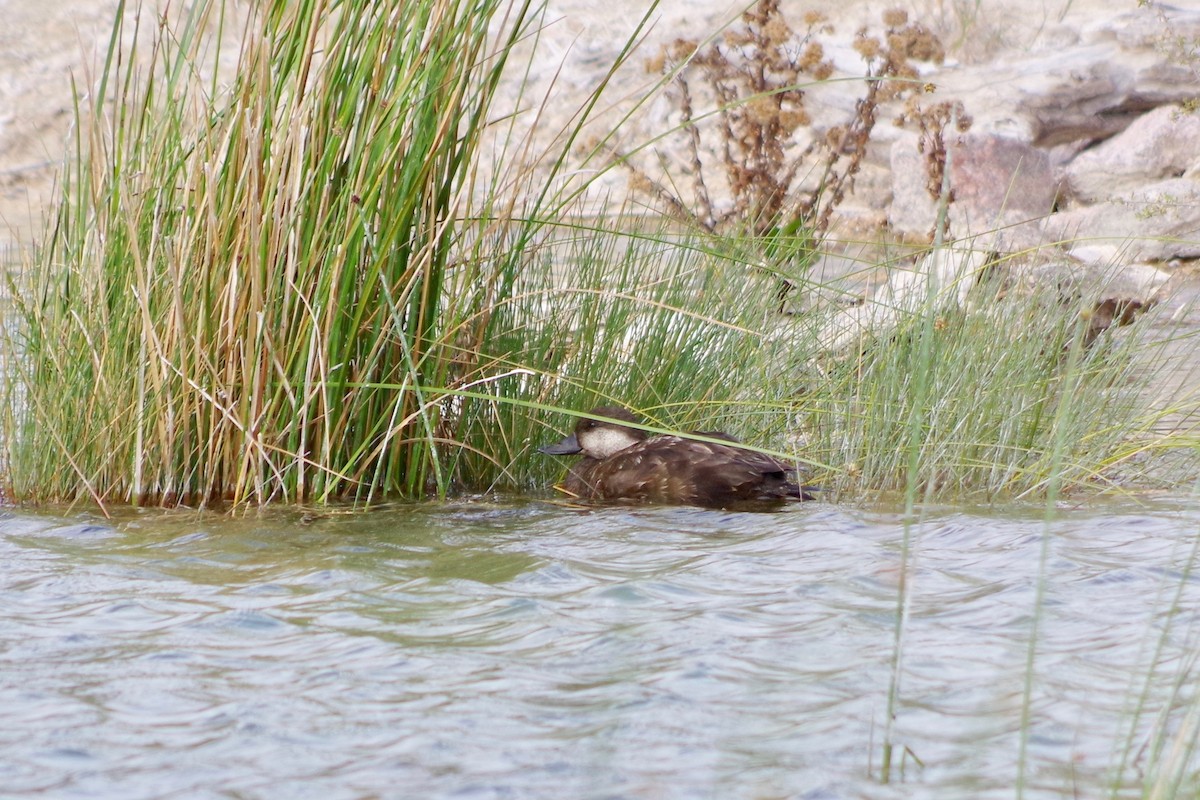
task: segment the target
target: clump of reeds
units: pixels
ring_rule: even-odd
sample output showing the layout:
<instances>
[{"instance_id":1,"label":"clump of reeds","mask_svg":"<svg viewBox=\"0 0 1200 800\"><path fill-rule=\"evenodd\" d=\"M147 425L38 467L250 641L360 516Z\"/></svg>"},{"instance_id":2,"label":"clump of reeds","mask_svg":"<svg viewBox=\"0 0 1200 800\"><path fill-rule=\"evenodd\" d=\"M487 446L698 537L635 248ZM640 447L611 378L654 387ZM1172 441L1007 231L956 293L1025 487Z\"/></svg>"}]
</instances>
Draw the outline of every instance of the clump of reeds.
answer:
<instances>
[{"instance_id":1,"label":"clump of reeds","mask_svg":"<svg viewBox=\"0 0 1200 800\"><path fill-rule=\"evenodd\" d=\"M79 137L50 234L14 291L19 315L7 442L16 498L164 503L361 500L448 492L452 486L528 485L549 466L527 457L559 410L619 399L670 425L751 395L762 317L750 300L714 312L700 310L695 297L747 297L756 287L662 230L638 234L583 229L537 215L559 201L535 188L529 201L478 183L476 155L510 46L527 31L528 6L498 19L499 4L423 3L273 6L255 11L230 85L205 78L220 60L203 35L222 6L197 3L174 28L160 17L148 58L123 50L123 15L96 90L77 110ZM519 187L534 173L517 164L503 179ZM697 378L711 388L696 406Z\"/></svg>"},{"instance_id":2,"label":"clump of reeds","mask_svg":"<svg viewBox=\"0 0 1200 800\"><path fill-rule=\"evenodd\" d=\"M465 445L455 451L457 472L475 488L546 485L562 471L562 461L538 456L533 450L575 423L569 413L604 404L624 405L636 410L649 424L671 431L715 426L730 429L754 446L783 447L792 385L787 376L793 358L814 355L817 341L806 335L779 335L772 277L760 272L747 273L746 265L701 236L673 234L665 224L637 232L610 225L586 226L565 223L546 232L515 277L512 292L490 310L491 334L480 346L480 362L502 377L474 389L455 406L453 437Z\"/></svg>"},{"instance_id":3,"label":"clump of reeds","mask_svg":"<svg viewBox=\"0 0 1200 800\"><path fill-rule=\"evenodd\" d=\"M227 87L203 74L220 74L207 30L225 4L199 1L174 25L159 17L150 54L123 50L126 10L122 7L98 85L78 101L78 141L64 181L63 200L24 286L15 287L20 318L18 430L10 440L17 497L118 499L136 502L371 497L381 493L416 494L445 483L438 454L439 408L424 389L450 383L452 330L471 310L455 306L446 290L479 266L450 260L462 234L454 221L470 185L475 153L510 46L523 32L529 7L518 5L502 20L499 2L325 2L254 5L235 73Z\"/></svg>"},{"instance_id":4,"label":"clump of reeds","mask_svg":"<svg viewBox=\"0 0 1200 800\"><path fill-rule=\"evenodd\" d=\"M1142 453L1163 410L1148 407L1143 389L1162 367L1161 352L1141 341L1141 327L1097 329L1092 323L1097 301L1091 296L1061 297L1054 291L1007 294L1000 281L986 278L973 287L964 302L948 302L937 296L902 315L896 327L808 370L803 417L813 459L845 465L829 482L841 492L858 493L864 488L898 492L916 488L919 497L978 497L995 501L1043 494L1053 477L1064 489L1103 484L1105 472ZM940 287L939 294L959 292L959 286ZM946 258L963 257L948 250Z\"/></svg>"},{"instance_id":5,"label":"clump of reeds","mask_svg":"<svg viewBox=\"0 0 1200 800\"><path fill-rule=\"evenodd\" d=\"M834 351L827 346L827 317L820 313L784 317L775 312L770 277L731 257L723 239L711 248L695 237L675 240L661 232L632 236L617 230L566 227L554 248L558 262L576 265L566 271L523 269L512 301L495 310L503 336L488 343L496 368L516 369L461 404L455 438L472 445L459 450L458 474L475 477L474 487L545 484L562 466L531 451L574 423L567 413L605 403L628 404L664 429L725 428L761 447L781 449L807 467L831 500L914 491L917 498L998 501L1044 496L1054 480L1063 491L1127 487L1137 474L1140 460L1157 447L1156 426L1168 410L1147 405L1144 391L1162 366L1162 350L1145 341L1140 325L1096 327L1096 297L1012 291L1002 282L973 275L974 287L937 286L902 309L896 324ZM961 252L947 250L943 258L962 258Z\"/></svg>"}]
</instances>

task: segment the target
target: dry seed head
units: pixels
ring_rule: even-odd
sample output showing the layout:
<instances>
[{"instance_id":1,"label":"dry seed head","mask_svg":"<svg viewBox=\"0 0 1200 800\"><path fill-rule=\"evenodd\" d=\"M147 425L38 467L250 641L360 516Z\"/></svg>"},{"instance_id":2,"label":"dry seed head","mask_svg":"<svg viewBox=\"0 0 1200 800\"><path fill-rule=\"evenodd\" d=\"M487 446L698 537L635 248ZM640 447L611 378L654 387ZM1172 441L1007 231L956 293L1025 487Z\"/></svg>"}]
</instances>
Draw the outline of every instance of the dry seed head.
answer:
<instances>
[{"instance_id":1,"label":"dry seed head","mask_svg":"<svg viewBox=\"0 0 1200 800\"><path fill-rule=\"evenodd\" d=\"M918 24L915 24L904 28L890 31L887 37L888 47L893 58L904 59L911 58L940 64L944 61L945 53L943 45L938 37L928 29Z\"/></svg>"},{"instance_id":2,"label":"dry seed head","mask_svg":"<svg viewBox=\"0 0 1200 800\"><path fill-rule=\"evenodd\" d=\"M901 80L894 80L881 83L877 95L879 101L884 102L888 102L905 96L911 90L911 85L908 81L903 79L905 75L899 74L896 76L901 78ZM901 70L897 70L897 73L903 72Z\"/></svg>"},{"instance_id":3,"label":"dry seed head","mask_svg":"<svg viewBox=\"0 0 1200 800\"><path fill-rule=\"evenodd\" d=\"M760 22L765 22L769 16L779 13L779 0L760 0L756 5L758 13L758 18Z\"/></svg>"},{"instance_id":4,"label":"dry seed head","mask_svg":"<svg viewBox=\"0 0 1200 800\"><path fill-rule=\"evenodd\" d=\"M775 79L785 82L795 79L795 74L790 56L785 51L784 47L773 47L765 58L767 64L771 70L778 74Z\"/></svg>"},{"instance_id":5,"label":"dry seed head","mask_svg":"<svg viewBox=\"0 0 1200 800\"><path fill-rule=\"evenodd\" d=\"M868 37L862 34L866 32L860 32L860 35L855 38L853 47L865 60L869 61L875 58L880 54L881 48L879 40L873 37Z\"/></svg>"},{"instance_id":6,"label":"dry seed head","mask_svg":"<svg viewBox=\"0 0 1200 800\"><path fill-rule=\"evenodd\" d=\"M630 190L635 193L648 194L652 194L654 190L654 186L651 180L647 176L640 172L633 172L628 176L627 183Z\"/></svg>"},{"instance_id":7,"label":"dry seed head","mask_svg":"<svg viewBox=\"0 0 1200 800\"><path fill-rule=\"evenodd\" d=\"M809 43L804 49L798 62L799 68L806 71L810 71L816 68L820 63L824 56L824 50L822 44L814 41Z\"/></svg>"},{"instance_id":8,"label":"dry seed head","mask_svg":"<svg viewBox=\"0 0 1200 800\"><path fill-rule=\"evenodd\" d=\"M940 40L933 32L921 25L917 24L910 27L911 35L908 53L909 57L924 61L940 64L945 60L945 50Z\"/></svg>"},{"instance_id":9,"label":"dry seed head","mask_svg":"<svg viewBox=\"0 0 1200 800\"><path fill-rule=\"evenodd\" d=\"M763 28L763 35L770 44L775 45L780 45L785 43L792 37L792 31L780 14L774 13L767 21Z\"/></svg>"},{"instance_id":10,"label":"dry seed head","mask_svg":"<svg viewBox=\"0 0 1200 800\"><path fill-rule=\"evenodd\" d=\"M893 124L897 127L903 127L909 122L918 119L922 113L922 109L918 97L911 94L906 98L902 109L894 119Z\"/></svg>"},{"instance_id":11,"label":"dry seed head","mask_svg":"<svg viewBox=\"0 0 1200 800\"><path fill-rule=\"evenodd\" d=\"M721 75L730 65L730 61L719 47L709 47L705 49L697 51L691 62L695 65L705 67L709 69L711 75Z\"/></svg>"},{"instance_id":12,"label":"dry seed head","mask_svg":"<svg viewBox=\"0 0 1200 800\"><path fill-rule=\"evenodd\" d=\"M778 95L781 106L786 105L797 107L802 106L803 102L804 92L794 88L779 92ZM794 83L797 77L792 75L790 82Z\"/></svg>"},{"instance_id":13,"label":"dry seed head","mask_svg":"<svg viewBox=\"0 0 1200 800\"><path fill-rule=\"evenodd\" d=\"M659 74L664 72L666 68L666 55L665 51L661 50L656 55L646 58L644 64L645 72L653 74Z\"/></svg>"},{"instance_id":14,"label":"dry seed head","mask_svg":"<svg viewBox=\"0 0 1200 800\"><path fill-rule=\"evenodd\" d=\"M676 40L668 47L667 52L672 60L679 62L685 61L693 55L698 48L698 43L693 40L683 39L681 38Z\"/></svg>"},{"instance_id":15,"label":"dry seed head","mask_svg":"<svg viewBox=\"0 0 1200 800\"><path fill-rule=\"evenodd\" d=\"M779 121L781 126L786 132L790 134L800 127L808 125L811 121L809 116L805 110L801 109L793 109L782 111L779 116Z\"/></svg>"},{"instance_id":16,"label":"dry seed head","mask_svg":"<svg viewBox=\"0 0 1200 800\"><path fill-rule=\"evenodd\" d=\"M778 106L775 98L768 96L758 96L746 104L746 113L750 121L763 126L767 125L778 116Z\"/></svg>"},{"instance_id":17,"label":"dry seed head","mask_svg":"<svg viewBox=\"0 0 1200 800\"><path fill-rule=\"evenodd\" d=\"M809 10L804 14L803 21L808 28L812 28L823 23L828 19L826 15L821 12L813 10Z\"/></svg>"},{"instance_id":18,"label":"dry seed head","mask_svg":"<svg viewBox=\"0 0 1200 800\"><path fill-rule=\"evenodd\" d=\"M756 40L753 33L746 29L728 30L723 37L727 45L734 47L741 47L752 43Z\"/></svg>"},{"instance_id":19,"label":"dry seed head","mask_svg":"<svg viewBox=\"0 0 1200 800\"><path fill-rule=\"evenodd\" d=\"M884 22L887 26L895 28L901 27L907 23L908 17L907 12L902 9L894 8L885 11L882 16Z\"/></svg>"}]
</instances>

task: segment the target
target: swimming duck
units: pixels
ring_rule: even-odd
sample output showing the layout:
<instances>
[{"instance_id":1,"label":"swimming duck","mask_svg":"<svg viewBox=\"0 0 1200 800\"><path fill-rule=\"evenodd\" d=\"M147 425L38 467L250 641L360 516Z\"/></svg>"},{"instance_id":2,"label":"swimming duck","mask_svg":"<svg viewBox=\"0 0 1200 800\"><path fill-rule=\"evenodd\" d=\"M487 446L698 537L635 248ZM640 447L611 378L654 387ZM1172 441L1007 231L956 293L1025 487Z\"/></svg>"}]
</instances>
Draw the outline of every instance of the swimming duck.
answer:
<instances>
[{"instance_id":1,"label":"swimming duck","mask_svg":"<svg viewBox=\"0 0 1200 800\"><path fill-rule=\"evenodd\" d=\"M653 435L622 423L638 423L636 416L618 407L597 407L589 413L604 420L579 418L573 433L557 443L541 447L538 451L550 455L583 454L583 458L570 468L563 487L570 494L581 499L632 500L656 503L725 507L746 503L813 499L804 488L792 480L795 468L773 457L740 447L737 439L722 432L693 432L697 435L726 441L730 444L694 440L671 434Z\"/></svg>"}]
</instances>

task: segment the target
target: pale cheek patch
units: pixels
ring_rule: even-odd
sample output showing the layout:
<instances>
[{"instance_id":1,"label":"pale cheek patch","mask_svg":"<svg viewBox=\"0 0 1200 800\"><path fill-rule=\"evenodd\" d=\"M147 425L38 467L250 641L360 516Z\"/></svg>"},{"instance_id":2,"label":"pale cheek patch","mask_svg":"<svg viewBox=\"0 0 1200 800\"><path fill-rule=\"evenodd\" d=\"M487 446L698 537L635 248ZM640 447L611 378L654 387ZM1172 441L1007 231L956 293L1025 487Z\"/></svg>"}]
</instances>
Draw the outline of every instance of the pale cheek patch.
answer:
<instances>
[{"instance_id":1,"label":"pale cheek patch","mask_svg":"<svg viewBox=\"0 0 1200 800\"><path fill-rule=\"evenodd\" d=\"M612 428L600 428L587 432L581 436L581 446L588 456L599 459L604 459L637 443L637 439L626 431Z\"/></svg>"}]
</instances>

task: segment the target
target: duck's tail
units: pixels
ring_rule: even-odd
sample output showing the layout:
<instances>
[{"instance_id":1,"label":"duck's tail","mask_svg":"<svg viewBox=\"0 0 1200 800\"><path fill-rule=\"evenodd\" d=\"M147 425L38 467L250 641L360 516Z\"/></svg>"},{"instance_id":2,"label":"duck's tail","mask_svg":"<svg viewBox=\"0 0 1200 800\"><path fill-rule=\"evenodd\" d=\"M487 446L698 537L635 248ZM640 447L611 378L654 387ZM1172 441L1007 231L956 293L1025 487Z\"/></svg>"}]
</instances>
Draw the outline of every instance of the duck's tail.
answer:
<instances>
[{"instance_id":1,"label":"duck's tail","mask_svg":"<svg viewBox=\"0 0 1200 800\"><path fill-rule=\"evenodd\" d=\"M825 490L821 487L807 486L802 484L789 482L788 487L788 496L796 498L802 501L809 501L816 500L819 494Z\"/></svg>"}]
</instances>

